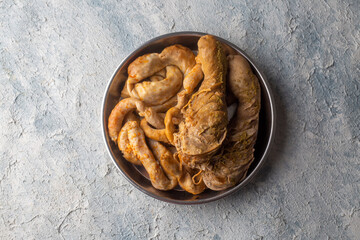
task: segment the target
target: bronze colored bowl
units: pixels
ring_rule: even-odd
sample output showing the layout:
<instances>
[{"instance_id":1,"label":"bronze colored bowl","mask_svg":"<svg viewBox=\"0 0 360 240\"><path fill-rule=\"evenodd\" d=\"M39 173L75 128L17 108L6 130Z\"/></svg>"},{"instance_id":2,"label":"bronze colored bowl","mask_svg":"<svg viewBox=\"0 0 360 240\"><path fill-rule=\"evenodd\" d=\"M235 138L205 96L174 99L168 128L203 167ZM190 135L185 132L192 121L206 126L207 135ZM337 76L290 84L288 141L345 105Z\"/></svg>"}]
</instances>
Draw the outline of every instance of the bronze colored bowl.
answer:
<instances>
[{"instance_id":1,"label":"bronze colored bowl","mask_svg":"<svg viewBox=\"0 0 360 240\"><path fill-rule=\"evenodd\" d=\"M181 44L197 52L197 43L200 37L207 34L198 32L178 32L159 36L147 42L141 46L124 59L111 78L105 92L102 107L102 127L104 140L110 156L117 167L125 177L131 183L138 189L152 197L167 202L179 204L199 204L217 200L237 191L245 186L258 173L266 158L274 138L275 128L275 109L273 97L268 83L265 77L251 59L239 48L233 44L221 38L217 37L229 50L241 55L247 59L252 67L254 72L258 78L261 86L261 106L258 137L255 147L255 159L250 167L246 177L242 182L231 188L221 191L213 191L208 189L198 195L193 195L179 188L168 191L161 191L154 188L151 183L145 170L141 167L135 166L124 159L119 149L109 137L107 125L109 116L111 111L120 99L120 93L125 81L127 78L127 71L128 65L138 57L147 53L160 52L166 47L175 44Z\"/></svg>"}]
</instances>

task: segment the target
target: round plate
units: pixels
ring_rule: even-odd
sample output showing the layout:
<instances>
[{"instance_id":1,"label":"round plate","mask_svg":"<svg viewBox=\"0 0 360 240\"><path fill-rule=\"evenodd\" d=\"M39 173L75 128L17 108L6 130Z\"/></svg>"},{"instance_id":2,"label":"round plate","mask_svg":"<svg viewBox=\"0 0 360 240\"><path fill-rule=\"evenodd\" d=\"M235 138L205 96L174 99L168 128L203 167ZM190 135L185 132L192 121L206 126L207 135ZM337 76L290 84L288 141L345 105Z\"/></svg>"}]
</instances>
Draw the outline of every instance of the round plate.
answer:
<instances>
[{"instance_id":1,"label":"round plate","mask_svg":"<svg viewBox=\"0 0 360 240\"><path fill-rule=\"evenodd\" d=\"M175 44L180 44L189 48L194 51L197 51L197 43L200 37L207 34L198 32L178 32L159 36L147 42L141 46L124 59L111 78L104 95L102 107L102 127L104 140L108 151L116 166L131 183L137 188L150 196L163 201L179 204L197 204L204 203L220 199L244 187L255 175L263 164L267 156L269 149L274 137L275 119L275 110L273 97L268 83L264 76L249 57L239 48L233 44L221 38L215 37L225 45L225 51L241 55L248 60L261 85L261 105L258 136L255 148L255 159L249 169L246 177L242 182L231 188L221 191L213 191L208 189L198 195L193 195L177 188L169 191L161 191L154 188L144 172L134 165L125 160L117 146L109 137L107 125L108 125L108 118L112 110L119 100L122 87L127 78L127 71L128 65L138 57L147 53L160 52L166 47Z\"/></svg>"}]
</instances>

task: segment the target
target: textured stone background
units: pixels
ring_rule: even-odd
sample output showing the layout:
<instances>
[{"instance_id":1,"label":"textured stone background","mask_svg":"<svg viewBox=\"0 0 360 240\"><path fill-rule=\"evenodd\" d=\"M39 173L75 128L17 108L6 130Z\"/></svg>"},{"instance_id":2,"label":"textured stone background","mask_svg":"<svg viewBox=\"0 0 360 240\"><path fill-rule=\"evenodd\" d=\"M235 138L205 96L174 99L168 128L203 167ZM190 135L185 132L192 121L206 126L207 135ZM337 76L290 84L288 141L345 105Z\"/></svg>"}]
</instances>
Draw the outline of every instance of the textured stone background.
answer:
<instances>
[{"instance_id":1,"label":"textured stone background","mask_svg":"<svg viewBox=\"0 0 360 240\"><path fill-rule=\"evenodd\" d=\"M360 6L358 0L286 1L162 1L102 1L98 0L82 1L40 1L0 0L0 157L0 239L228 239L358 239L360 235L360 119L359 101L360 51ZM177 206L154 200L132 187L118 172L106 152L101 133L100 112L103 93L110 76L123 58L142 43L161 34L185 30L202 31L217 35L231 41L246 51L265 72L276 96L279 124L275 145L266 165L252 183L236 194L219 201L199 206Z\"/></svg>"}]
</instances>

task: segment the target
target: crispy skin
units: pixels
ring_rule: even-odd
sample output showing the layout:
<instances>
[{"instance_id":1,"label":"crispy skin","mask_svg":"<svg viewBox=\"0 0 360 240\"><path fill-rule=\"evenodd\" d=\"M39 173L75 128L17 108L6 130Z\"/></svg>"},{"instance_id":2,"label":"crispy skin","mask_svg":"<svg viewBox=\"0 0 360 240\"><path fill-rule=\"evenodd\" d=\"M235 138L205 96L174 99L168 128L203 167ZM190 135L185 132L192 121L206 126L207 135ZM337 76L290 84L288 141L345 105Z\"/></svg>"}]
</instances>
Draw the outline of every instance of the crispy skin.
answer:
<instances>
[{"instance_id":1,"label":"crispy skin","mask_svg":"<svg viewBox=\"0 0 360 240\"><path fill-rule=\"evenodd\" d=\"M182 111L185 120L179 124L179 132L174 134L174 143L183 160L190 160L186 164L192 166L207 160L220 147L225 138L227 130L227 114L225 98L225 87L227 67L226 60L221 44L212 36L207 35L200 38L198 44L199 52L196 60L201 64L202 70L204 74L204 79L201 84L199 89L191 98Z\"/></svg>"},{"instance_id":2,"label":"crispy skin","mask_svg":"<svg viewBox=\"0 0 360 240\"><path fill-rule=\"evenodd\" d=\"M250 66L246 59L239 55L228 55L229 65L229 85L231 90L234 94L238 101L238 105L237 109L236 118L232 125L227 138L223 146L222 153L212 159L211 163L207 166L203 175L203 179L208 188L214 190L223 190L235 185L245 177L248 169L254 158L254 147L257 137L260 106L260 86L257 77L253 74Z\"/></svg>"}]
</instances>

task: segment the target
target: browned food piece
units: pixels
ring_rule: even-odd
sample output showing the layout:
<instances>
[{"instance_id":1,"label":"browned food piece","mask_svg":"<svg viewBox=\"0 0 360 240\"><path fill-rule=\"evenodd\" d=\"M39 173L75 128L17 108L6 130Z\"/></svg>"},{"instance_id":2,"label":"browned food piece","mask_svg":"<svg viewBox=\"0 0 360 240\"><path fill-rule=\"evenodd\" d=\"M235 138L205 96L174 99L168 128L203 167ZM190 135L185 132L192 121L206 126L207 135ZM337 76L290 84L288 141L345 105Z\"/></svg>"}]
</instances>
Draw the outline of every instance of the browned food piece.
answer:
<instances>
[{"instance_id":1,"label":"browned food piece","mask_svg":"<svg viewBox=\"0 0 360 240\"><path fill-rule=\"evenodd\" d=\"M158 105L163 103L176 94L182 86L183 77L185 77L189 74L196 63L194 53L188 48L178 44L165 48L160 54L156 53L146 54L135 59L128 67L128 78L126 82L127 91L122 90L125 97L127 94L134 98L140 99L149 105ZM195 79L199 74L192 73L192 77L189 79ZM166 66L166 78L162 78L164 74L163 70ZM145 79L150 77L150 81ZM142 80L146 80L146 81L141 82Z\"/></svg>"},{"instance_id":2,"label":"browned food piece","mask_svg":"<svg viewBox=\"0 0 360 240\"><path fill-rule=\"evenodd\" d=\"M146 108L146 109L143 114L147 122L157 129L161 129L165 128L164 121L165 114L161 113L156 113L154 109L150 107L151 108Z\"/></svg>"},{"instance_id":3,"label":"browned food piece","mask_svg":"<svg viewBox=\"0 0 360 240\"><path fill-rule=\"evenodd\" d=\"M156 78L156 81L143 81L136 84L131 92L129 93L131 96L141 100L148 105L157 105L161 104L165 102L175 95L181 87L183 82L183 76L181 72L178 67L174 66L166 66L166 77L160 80ZM160 75L159 78L163 78Z\"/></svg>"},{"instance_id":4,"label":"browned food piece","mask_svg":"<svg viewBox=\"0 0 360 240\"><path fill-rule=\"evenodd\" d=\"M193 52L188 48L178 44L176 44L166 48L160 53L160 57L163 62L168 66L169 65L174 65L178 67L180 69L184 76L186 76L191 70L196 63L195 60L195 56Z\"/></svg>"},{"instance_id":5,"label":"browned food piece","mask_svg":"<svg viewBox=\"0 0 360 240\"><path fill-rule=\"evenodd\" d=\"M157 141L150 139L149 140L149 145L154 154L154 155L159 162L162 168L168 177L174 178L178 179L181 175L181 170L179 166L179 163L173 158L173 154L163 145Z\"/></svg>"},{"instance_id":6,"label":"browned food piece","mask_svg":"<svg viewBox=\"0 0 360 240\"><path fill-rule=\"evenodd\" d=\"M211 155L220 147L226 136L228 119L225 98L225 88L227 67L226 60L221 44L212 36L207 35L200 38L198 42L199 54L198 52L197 60L201 65L204 75L204 79L201 84L199 89L191 98L182 111L184 119L179 125L179 132L174 134L174 143L180 155L189 156L183 158L191 160L185 164L192 166L208 160ZM165 126L166 124L167 115L165 118Z\"/></svg>"},{"instance_id":7,"label":"browned food piece","mask_svg":"<svg viewBox=\"0 0 360 240\"><path fill-rule=\"evenodd\" d=\"M127 98L131 97L130 96L130 95L127 89L127 81L126 81L124 86L121 92L121 95L120 95L122 99Z\"/></svg>"},{"instance_id":8,"label":"browned food piece","mask_svg":"<svg viewBox=\"0 0 360 240\"><path fill-rule=\"evenodd\" d=\"M136 109L142 113L145 109L145 105L140 100L132 98L128 98L121 100L114 108L110 114L108 121L108 129L110 138L115 142L117 142L117 139L122 126L123 121L126 114L135 110Z\"/></svg>"},{"instance_id":9,"label":"browned food piece","mask_svg":"<svg viewBox=\"0 0 360 240\"><path fill-rule=\"evenodd\" d=\"M203 78L203 72L201 68L201 64L199 63L197 63L186 76L184 79L183 84L184 90L186 94L191 94Z\"/></svg>"},{"instance_id":10,"label":"browned food piece","mask_svg":"<svg viewBox=\"0 0 360 240\"><path fill-rule=\"evenodd\" d=\"M129 121L125 123L120 132L117 140L118 146L121 151L122 152L125 159L130 162L137 165L141 165L141 161L137 158L133 148L131 147L130 142L128 136L128 132L130 128L131 127L135 126L129 122L131 121Z\"/></svg>"},{"instance_id":11,"label":"browned food piece","mask_svg":"<svg viewBox=\"0 0 360 240\"><path fill-rule=\"evenodd\" d=\"M191 174L192 170L181 167L179 162L175 159L171 151L166 148L165 146L158 142L150 139L149 144L157 160L159 161L162 168L165 172L168 177L176 178L180 186L186 191L193 194L199 194L205 190L206 188L201 176L198 177L198 183L194 179L198 176Z\"/></svg>"},{"instance_id":12,"label":"browned food piece","mask_svg":"<svg viewBox=\"0 0 360 240\"><path fill-rule=\"evenodd\" d=\"M161 70L166 66L162 59L160 57L158 53L149 53L151 54L146 54L137 58L129 65L128 70L128 83L133 87L132 83L133 84L153 75ZM128 91L131 92L133 88L128 88Z\"/></svg>"},{"instance_id":13,"label":"browned food piece","mask_svg":"<svg viewBox=\"0 0 360 240\"><path fill-rule=\"evenodd\" d=\"M195 56L191 50L181 45L175 45L165 48L160 54L156 53L143 55L130 64L128 70L129 77L120 96L130 97L120 101L111 112L108 123L109 134L112 140L117 143L126 160L134 164L143 165L150 177L152 185L159 190L171 190L178 184L186 191L193 194L199 194L207 188L218 191L226 189L236 184L244 178L254 158L254 146L257 136L260 105L260 88L257 78L252 72L249 63L242 57L238 55L228 55L228 62L225 56L232 53L227 49L223 50L223 45L212 36L207 35L200 38L198 42L198 55L195 61ZM239 101L235 118L228 126L227 105ZM171 151L158 141L174 145L176 149ZM139 124L138 118L131 112L137 109L139 116L144 117ZM232 92L226 99L225 94L226 88L230 88ZM227 62L230 66L228 80L226 85ZM199 89L193 94L197 86L201 82Z\"/></svg>"},{"instance_id":14,"label":"browned food piece","mask_svg":"<svg viewBox=\"0 0 360 240\"><path fill-rule=\"evenodd\" d=\"M245 177L248 169L254 158L254 147L257 137L260 106L260 86L257 78L253 73L249 64L246 59L239 55L228 55L229 65L229 75L228 79L230 88L234 94L238 101L238 105L236 114L236 118L232 125L220 155L214 156L212 160L205 170L203 175L203 179L207 187L213 190L223 190L235 185Z\"/></svg>"},{"instance_id":15,"label":"browned food piece","mask_svg":"<svg viewBox=\"0 0 360 240\"><path fill-rule=\"evenodd\" d=\"M186 191L192 194L196 195L201 193L207 188L203 181L202 172L194 173L190 170L192 169L186 169L185 165L184 167L183 165L183 170L181 176L178 180L180 186Z\"/></svg>"},{"instance_id":16,"label":"browned food piece","mask_svg":"<svg viewBox=\"0 0 360 240\"><path fill-rule=\"evenodd\" d=\"M165 129L155 129L150 126L146 120L147 119L142 119L140 125L144 132L146 136L147 137L154 140L159 141L166 143L170 143L169 142L166 136Z\"/></svg>"},{"instance_id":17,"label":"browned food piece","mask_svg":"<svg viewBox=\"0 0 360 240\"><path fill-rule=\"evenodd\" d=\"M178 116L180 112L179 108L175 107L173 107L168 110L165 116L164 122L165 124L165 132L168 139L171 144L174 145L174 133L176 129L175 125L173 122L173 118Z\"/></svg>"},{"instance_id":18,"label":"browned food piece","mask_svg":"<svg viewBox=\"0 0 360 240\"><path fill-rule=\"evenodd\" d=\"M154 111L160 113L168 111L171 107L175 106L177 102L177 96L173 96L173 97L169 99L169 100L162 104L150 107L154 110Z\"/></svg>"},{"instance_id":19,"label":"browned food piece","mask_svg":"<svg viewBox=\"0 0 360 240\"><path fill-rule=\"evenodd\" d=\"M155 159L153 154L148 147L146 143L144 134L137 121L131 121L126 124L129 124L128 136L130 145L136 155L137 159L139 159L144 167L148 173L152 184L156 189L163 190L169 190L174 188L178 184L177 179L171 175L166 175L160 165Z\"/></svg>"}]
</instances>

